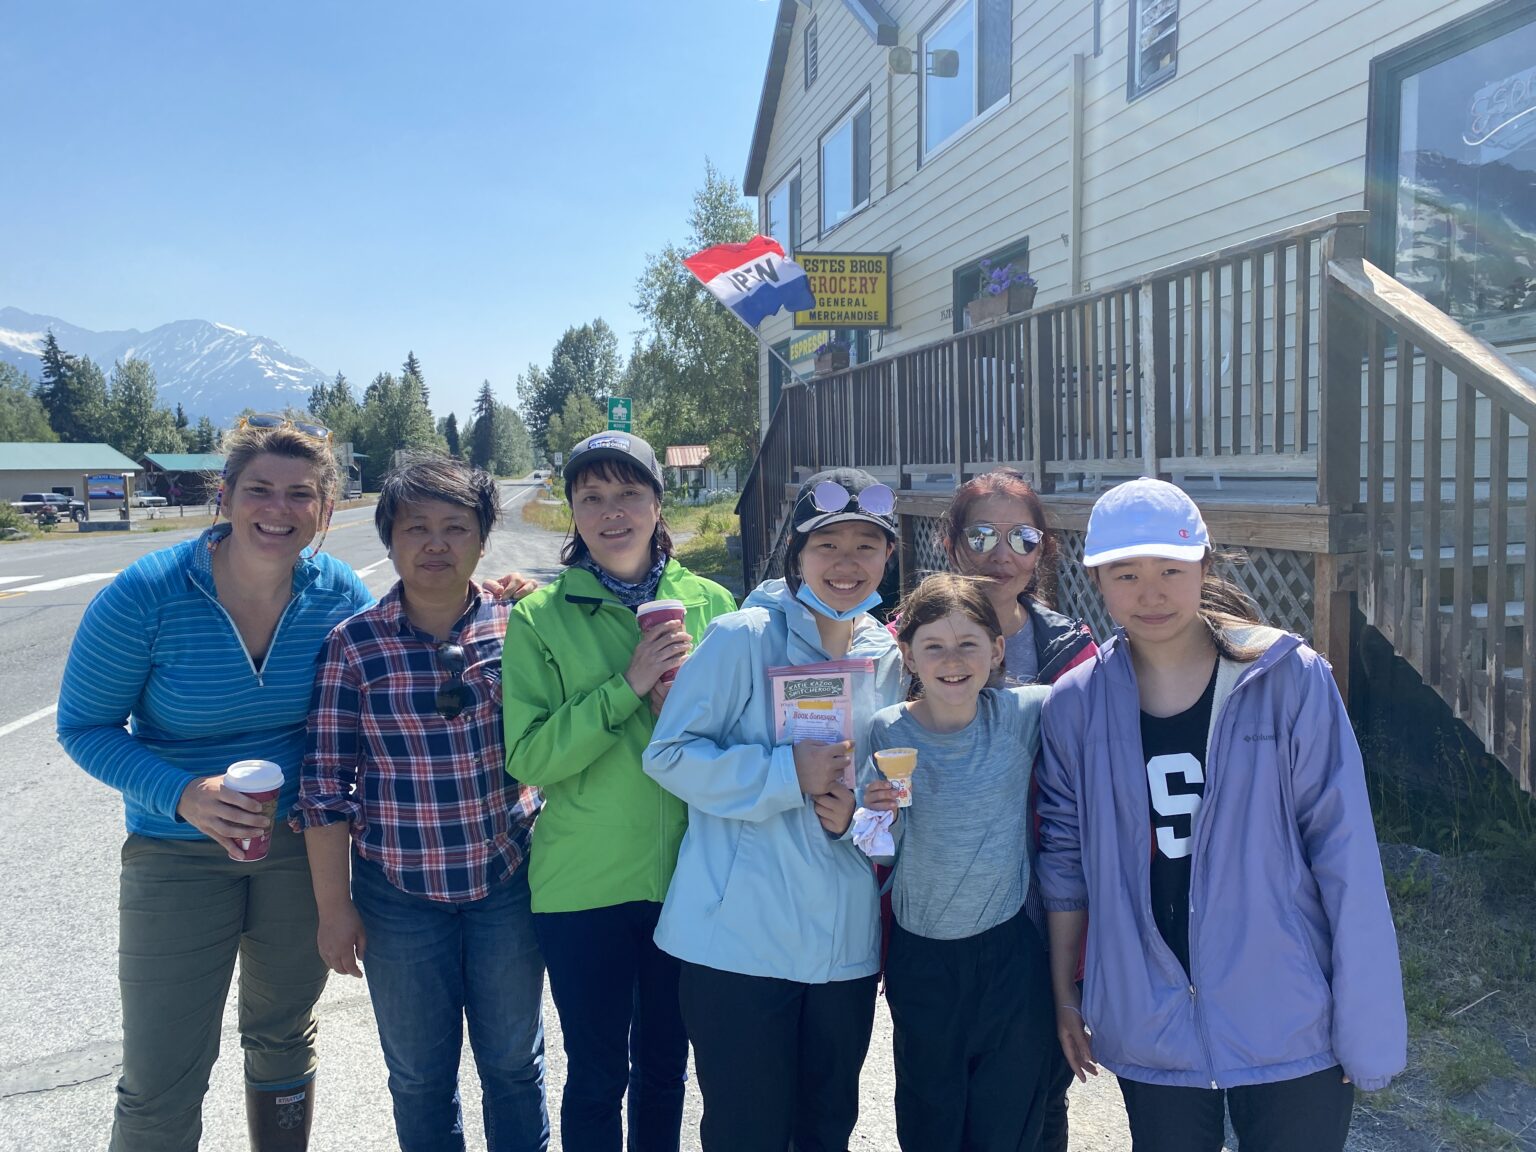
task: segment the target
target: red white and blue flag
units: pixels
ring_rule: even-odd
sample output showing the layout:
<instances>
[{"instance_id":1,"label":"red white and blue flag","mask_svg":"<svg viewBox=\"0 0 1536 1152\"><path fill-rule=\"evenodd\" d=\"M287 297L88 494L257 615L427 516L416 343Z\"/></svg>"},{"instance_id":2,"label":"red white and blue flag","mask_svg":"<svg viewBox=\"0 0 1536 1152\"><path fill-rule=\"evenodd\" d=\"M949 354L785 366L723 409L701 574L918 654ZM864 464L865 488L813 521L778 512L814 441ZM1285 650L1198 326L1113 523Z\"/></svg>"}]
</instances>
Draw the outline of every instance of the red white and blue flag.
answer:
<instances>
[{"instance_id":1,"label":"red white and blue flag","mask_svg":"<svg viewBox=\"0 0 1536 1152\"><path fill-rule=\"evenodd\" d=\"M809 311L815 307L815 300L803 269L786 257L780 244L770 237L758 236L745 243L724 244L711 247L685 259L684 263L717 300L732 310L745 324L754 329L766 318L786 308L792 311Z\"/></svg>"}]
</instances>

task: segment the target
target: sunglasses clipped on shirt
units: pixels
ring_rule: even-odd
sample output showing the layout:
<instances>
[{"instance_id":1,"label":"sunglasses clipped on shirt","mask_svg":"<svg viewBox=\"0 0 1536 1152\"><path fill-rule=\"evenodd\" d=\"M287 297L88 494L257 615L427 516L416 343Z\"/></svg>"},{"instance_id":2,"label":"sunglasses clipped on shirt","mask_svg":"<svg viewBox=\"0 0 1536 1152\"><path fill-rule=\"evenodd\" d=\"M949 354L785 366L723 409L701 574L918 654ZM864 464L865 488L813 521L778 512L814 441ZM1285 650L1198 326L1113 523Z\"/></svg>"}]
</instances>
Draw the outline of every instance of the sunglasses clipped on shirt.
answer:
<instances>
[{"instance_id":1,"label":"sunglasses clipped on shirt","mask_svg":"<svg viewBox=\"0 0 1536 1152\"><path fill-rule=\"evenodd\" d=\"M856 495L852 494L841 484L831 480L819 482L813 489L811 495L813 506L821 513L840 513L854 509L878 517L890 517L895 508L895 494L891 488L883 484L868 485Z\"/></svg>"},{"instance_id":2,"label":"sunglasses clipped on shirt","mask_svg":"<svg viewBox=\"0 0 1536 1152\"><path fill-rule=\"evenodd\" d=\"M470 691L462 679L466 666L466 659L463 647L450 643L444 643L437 646L435 653L442 666L449 673L450 679L438 688L434 702L437 713L443 718L449 720L456 719L468 704Z\"/></svg>"},{"instance_id":3,"label":"sunglasses clipped on shirt","mask_svg":"<svg viewBox=\"0 0 1536 1152\"><path fill-rule=\"evenodd\" d=\"M997 526L983 521L966 526L964 532L965 540L972 553L983 555L990 553L997 545L1000 539L1005 539L1010 549L1017 555L1027 556L1038 548L1043 539L1043 532L1028 524L1013 525L1006 533L1001 532Z\"/></svg>"},{"instance_id":4,"label":"sunglasses clipped on shirt","mask_svg":"<svg viewBox=\"0 0 1536 1152\"><path fill-rule=\"evenodd\" d=\"M302 434L321 441L329 441L332 432L327 428L317 423L295 420L281 414L269 413L253 413L240 417L237 427L274 428L291 428Z\"/></svg>"}]
</instances>

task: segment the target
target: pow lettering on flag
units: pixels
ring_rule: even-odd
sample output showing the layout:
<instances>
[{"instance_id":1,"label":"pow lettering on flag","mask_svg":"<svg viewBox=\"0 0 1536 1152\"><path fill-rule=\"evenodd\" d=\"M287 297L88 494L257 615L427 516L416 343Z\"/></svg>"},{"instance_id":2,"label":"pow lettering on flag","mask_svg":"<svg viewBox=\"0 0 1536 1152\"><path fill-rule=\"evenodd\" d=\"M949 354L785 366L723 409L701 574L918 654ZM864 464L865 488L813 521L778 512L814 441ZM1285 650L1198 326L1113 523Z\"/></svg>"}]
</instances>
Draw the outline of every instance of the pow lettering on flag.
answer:
<instances>
[{"instance_id":1,"label":"pow lettering on flag","mask_svg":"<svg viewBox=\"0 0 1536 1152\"><path fill-rule=\"evenodd\" d=\"M765 319L781 310L806 311L815 308L815 299L803 269L785 256L782 247L770 237L758 236L745 243L716 245L685 259L684 263L714 297L734 312L745 324L754 329Z\"/></svg>"}]
</instances>

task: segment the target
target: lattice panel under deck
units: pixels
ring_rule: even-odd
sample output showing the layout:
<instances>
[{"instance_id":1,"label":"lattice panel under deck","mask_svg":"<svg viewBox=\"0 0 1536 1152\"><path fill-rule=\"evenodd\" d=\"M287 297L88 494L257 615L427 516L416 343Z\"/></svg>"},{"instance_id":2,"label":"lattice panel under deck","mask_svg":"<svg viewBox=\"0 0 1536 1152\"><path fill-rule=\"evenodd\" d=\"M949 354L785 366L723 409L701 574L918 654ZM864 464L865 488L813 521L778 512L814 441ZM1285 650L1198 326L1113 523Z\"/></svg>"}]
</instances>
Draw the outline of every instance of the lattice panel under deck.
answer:
<instances>
[{"instance_id":1,"label":"lattice panel under deck","mask_svg":"<svg viewBox=\"0 0 1536 1152\"><path fill-rule=\"evenodd\" d=\"M1253 598L1266 622L1311 640L1314 578L1313 557L1310 553L1253 547L1222 546L1217 547L1234 558L1221 563L1226 574ZM1083 533L1075 531L1058 532L1061 549L1058 566L1058 599L1062 612L1086 620L1100 641L1112 634L1113 628L1097 591L1082 564ZM911 543L912 564L908 574L909 585L929 573L948 570L948 564L939 538L937 518L910 516L905 518L904 529Z\"/></svg>"}]
</instances>

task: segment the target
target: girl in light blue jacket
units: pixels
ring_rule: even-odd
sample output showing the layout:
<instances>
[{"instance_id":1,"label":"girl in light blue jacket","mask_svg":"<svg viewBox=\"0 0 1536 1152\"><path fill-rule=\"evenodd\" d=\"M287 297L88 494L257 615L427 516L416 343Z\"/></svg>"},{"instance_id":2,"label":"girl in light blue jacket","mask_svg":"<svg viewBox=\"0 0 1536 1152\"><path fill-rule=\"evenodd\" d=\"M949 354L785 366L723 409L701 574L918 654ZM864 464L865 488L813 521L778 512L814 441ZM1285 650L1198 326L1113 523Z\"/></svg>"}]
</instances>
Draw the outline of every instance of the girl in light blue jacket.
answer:
<instances>
[{"instance_id":1,"label":"girl in light blue jacket","mask_svg":"<svg viewBox=\"0 0 1536 1152\"><path fill-rule=\"evenodd\" d=\"M856 798L841 782L874 713L902 698L900 657L892 637L868 612L880 602L878 590L895 541L894 494L866 473L845 469L818 474L804 484L796 501L784 580L767 581L752 593L742 610L716 618L678 676L643 760L646 772L689 805L689 823L655 937L660 948L682 960L681 1000L704 1102L701 1136L705 1152L843 1152L857 1120L859 1076L873 1026L880 936L877 889L867 860L848 837ZM867 658L874 670L855 677L853 741L777 745L768 668Z\"/></svg>"}]
</instances>

